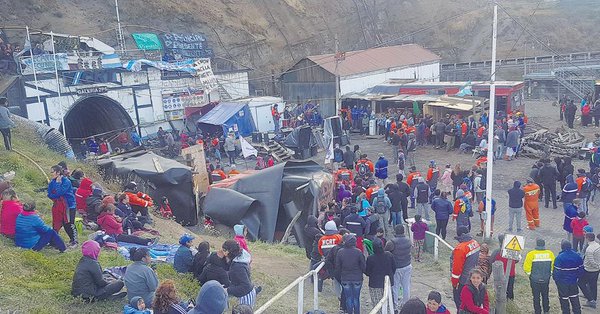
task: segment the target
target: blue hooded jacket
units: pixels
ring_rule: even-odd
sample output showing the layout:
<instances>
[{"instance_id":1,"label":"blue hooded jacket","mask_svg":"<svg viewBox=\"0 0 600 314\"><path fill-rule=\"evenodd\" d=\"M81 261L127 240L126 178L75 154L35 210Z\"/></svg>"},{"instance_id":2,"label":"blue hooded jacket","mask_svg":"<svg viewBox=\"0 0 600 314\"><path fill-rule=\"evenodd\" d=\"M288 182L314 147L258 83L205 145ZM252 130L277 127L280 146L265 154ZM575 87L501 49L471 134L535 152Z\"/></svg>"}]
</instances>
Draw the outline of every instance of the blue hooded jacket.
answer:
<instances>
[{"instance_id":1,"label":"blue hooded jacket","mask_svg":"<svg viewBox=\"0 0 600 314\"><path fill-rule=\"evenodd\" d=\"M76 207L75 195L74 194L71 182L67 177L63 177L60 183L56 182L56 179L54 179L50 182L48 186L47 193L48 198L53 200L57 200L62 197L66 200L68 208L73 209Z\"/></svg>"},{"instance_id":2,"label":"blue hooded jacket","mask_svg":"<svg viewBox=\"0 0 600 314\"><path fill-rule=\"evenodd\" d=\"M15 242L16 246L27 249L31 249L37 244L40 238L40 234L47 232L52 229L47 225L46 225L36 212L28 212L24 211L18 216L16 220L15 235Z\"/></svg>"},{"instance_id":3,"label":"blue hooded jacket","mask_svg":"<svg viewBox=\"0 0 600 314\"><path fill-rule=\"evenodd\" d=\"M565 249L563 244L563 250L559 253L554 262L553 277L554 281L558 283L569 284L577 284L577 281L583 272L583 260L579 254L572 250L569 242L568 248Z\"/></svg>"},{"instance_id":4,"label":"blue hooded jacket","mask_svg":"<svg viewBox=\"0 0 600 314\"><path fill-rule=\"evenodd\" d=\"M378 160L375 165L375 176L380 179L387 179L388 177L388 160L386 160L384 156L380 156Z\"/></svg>"},{"instance_id":5,"label":"blue hooded jacket","mask_svg":"<svg viewBox=\"0 0 600 314\"><path fill-rule=\"evenodd\" d=\"M578 209L575 205L571 203L565 208L564 213L565 217L564 218L563 229L568 232L571 233L573 232L571 225L572 220L577 217L578 213Z\"/></svg>"},{"instance_id":6,"label":"blue hooded jacket","mask_svg":"<svg viewBox=\"0 0 600 314\"><path fill-rule=\"evenodd\" d=\"M563 203L572 203L573 201L577 196L578 188L577 184L574 180L573 175L569 174L566 178L566 183L562 191L561 200L562 198Z\"/></svg>"}]
</instances>

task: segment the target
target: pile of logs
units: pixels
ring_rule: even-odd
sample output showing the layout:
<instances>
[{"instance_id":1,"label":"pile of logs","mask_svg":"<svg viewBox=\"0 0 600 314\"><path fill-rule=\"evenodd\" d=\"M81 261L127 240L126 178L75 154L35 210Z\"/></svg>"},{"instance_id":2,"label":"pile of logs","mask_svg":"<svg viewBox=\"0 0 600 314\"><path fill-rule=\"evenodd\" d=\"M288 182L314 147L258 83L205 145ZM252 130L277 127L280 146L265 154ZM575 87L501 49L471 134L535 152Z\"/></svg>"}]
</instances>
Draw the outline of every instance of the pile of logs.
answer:
<instances>
[{"instance_id":1,"label":"pile of logs","mask_svg":"<svg viewBox=\"0 0 600 314\"><path fill-rule=\"evenodd\" d=\"M577 131L561 127L552 132L546 128L541 128L532 133L526 135L522 138L521 153L522 156L538 159L552 157L575 157L580 153L580 149L585 146L585 137Z\"/></svg>"}]
</instances>

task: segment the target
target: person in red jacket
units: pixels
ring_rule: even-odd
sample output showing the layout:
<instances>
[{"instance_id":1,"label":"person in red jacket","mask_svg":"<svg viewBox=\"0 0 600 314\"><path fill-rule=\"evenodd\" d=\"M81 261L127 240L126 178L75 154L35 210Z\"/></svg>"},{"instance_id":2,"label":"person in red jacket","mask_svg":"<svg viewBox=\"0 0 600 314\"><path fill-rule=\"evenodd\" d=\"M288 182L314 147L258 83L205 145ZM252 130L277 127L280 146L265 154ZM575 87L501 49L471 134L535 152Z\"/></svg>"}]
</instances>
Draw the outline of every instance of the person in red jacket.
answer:
<instances>
[{"instance_id":1,"label":"person in red jacket","mask_svg":"<svg viewBox=\"0 0 600 314\"><path fill-rule=\"evenodd\" d=\"M98 224L106 234L112 236L116 241L123 242L132 243L142 245L151 245L155 243L155 239L151 239L143 238L137 236L124 234L123 233L122 223L120 222L120 218L115 215L116 208L113 204L102 205L102 211L97 220Z\"/></svg>"},{"instance_id":2,"label":"person in red jacket","mask_svg":"<svg viewBox=\"0 0 600 314\"><path fill-rule=\"evenodd\" d=\"M585 219L586 215L584 211L579 211L576 218L572 219L571 223L571 227L573 231L573 249L575 252L582 251L583 253L583 248L585 237L585 233L583 230L584 227L588 225L588 221Z\"/></svg>"},{"instance_id":3,"label":"person in red jacket","mask_svg":"<svg viewBox=\"0 0 600 314\"><path fill-rule=\"evenodd\" d=\"M12 188L8 188L2 192L2 205L0 215L0 233L5 236L14 239L15 235L16 220L19 215L23 210L23 206L19 200L16 193Z\"/></svg>"},{"instance_id":4,"label":"person in red jacket","mask_svg":"<svg viewBox=\"0 0 600 314\"><path fill-rule=\"evenodd\" d=\"M464 286L460 294L461 304L459 309L462 314L464 309L465 313L481 314L489 314L490 312L489 299L486 287L483 283L483 275L481 271L475 268L470 273L470 280L468 284Z\"/></svg>"},{"instance_id":5,"label":"person in red jacket","mask_svg":"<svg viewBox=\"0 0 600 314\"><path fill-rule=\"evenodd\" d=\"M92 195L92 187L93 183L91 179L86 177L82 179L82 180L78 189L77 189L75 194L76 206L77 211L82 214L86 214L87 210L87 206L86 201L89 196Z\"/></svg>"},{"instance_id":6,"label":"person in red jacket","mask_svg":"<svg viewBox=\"0 0 600 314\"><path fill-rule=\"evenodd\" d=\"M463 288L468 282L470 271L477 267L478 263L480 247L479 243L472 238L467 227L465 226L460 226L457 230L458 235L456 238L459 242L452 252L451 259L451 280L453 288L453 295L456 308L460 308L461 302L460 294Z\"/></svg>"},{"instance_id":7,"label":"person in red jacket","mask_svg":"<svg viewBox=\"0 0 600 314\"><path fill-rule=\"evenodd\" d=\"M503 257L502 256L502 250L501 248L503 244L504 240L504 235L498 235L499 244L500 248L496 249L490 256L490 264L492 264L496 261L499 261L503 263L503 270L505 274L508 266L508 259ZM510 271L508 280L507 289L506 295L508 300L514 300L514 287L516 272L515 273L516 264L520 261L516 260L517 261L513 261Z\"/></svg>"}]
</instances>

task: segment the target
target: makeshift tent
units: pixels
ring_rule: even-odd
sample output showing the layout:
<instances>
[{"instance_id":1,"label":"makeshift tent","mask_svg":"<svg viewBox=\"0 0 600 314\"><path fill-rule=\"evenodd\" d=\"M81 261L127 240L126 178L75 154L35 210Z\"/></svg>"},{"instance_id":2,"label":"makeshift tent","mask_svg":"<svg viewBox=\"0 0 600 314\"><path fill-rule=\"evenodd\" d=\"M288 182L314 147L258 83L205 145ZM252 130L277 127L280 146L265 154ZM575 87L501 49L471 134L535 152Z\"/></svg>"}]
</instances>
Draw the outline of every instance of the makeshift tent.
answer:
<instances>
[{"instance_id":1,"label":"makeshift tent","mask_svg":"<svg viewBox=\"0 0 600 314\"><path fill-rule=\"evenodd\" d=\"M287 135L284 141L283 145L288 148L292 149L295 153L295 157L299 159L307 159L317 154L317 151L319 143L317 138L314 134L310 126L304 125L306 126L301 126L294 129Z\"/></svg>"},{"instance_id":2,"label":"makeshift tent","mask_svg":"<svg viewBox=\"0 0 600 314\"><path fill-rule=\"evenodd\" d=\"M283 114L285 105L281 97L262 96L264 97L254 97L235 100L235 102L240 103L246 103L249 107L252 114L253 119L258 132L270 132L274 131L274 124L272 116L271 109L274 104L278 104L278 110L283 118Z\"/></svg>"},{"instance_id":3,"label":"makeshift tent","mask_svg":"<svg viewBox=\"0 0 600 314\"><path fill-rule=\"evenodd\" d=\"M221 131L225 134L227 134L231 128L237 135L248 136L256 130L251 113L247 104L245 103L220 103L197 121L198 126L204 131L209 133L213 133L217 131Z\"/></svg>"},{"instance_id":4,"label":"makeshift tent","mask_svg":"<svg viewBox=\"0 0 600 314\"><path fill-rule=\"evenodd\" d=\"M164 195L168 198L177 222L183 225L197 225L197 212L195 204L195 197L192 190L192 175L191 168L184 165L176 161L159 156L151 152L142 151L138 151L112 157L107 159L99 159L98 163L107 178L118 178L123 184L123 185L131 181L138 183L138 188L152 197L156 205L160 205L160 200Z\"/></svg>"},{"instance_id":5,"label":"makeshift tent","mask_svg":"<svg viewBox=\"0 0 600 314\"><path fill-rule=\"evenodd\" d=\"M322 167L313 161L288 161L248 175L238 175L231 179L221 181L211 187L207 194L202 207L204 214L221 224L231 227L241 222L248 228L248 235L250 239L272 242L281 236L297 213L301 212L300 217L293 226L292 233L302 246L304 237L303 230L308 214L316 214L320 205L328 203L333 197L333 182L331 174L323 171Z\"/></svg>"}]
</instances>

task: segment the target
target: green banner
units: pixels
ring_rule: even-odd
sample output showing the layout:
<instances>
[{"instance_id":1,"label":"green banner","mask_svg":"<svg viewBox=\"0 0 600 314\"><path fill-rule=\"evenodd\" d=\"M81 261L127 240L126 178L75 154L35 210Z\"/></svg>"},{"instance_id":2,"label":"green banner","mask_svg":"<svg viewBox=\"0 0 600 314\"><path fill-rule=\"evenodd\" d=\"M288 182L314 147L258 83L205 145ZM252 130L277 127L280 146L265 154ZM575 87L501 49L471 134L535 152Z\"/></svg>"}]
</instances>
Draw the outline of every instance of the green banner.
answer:
<instances>
[{"instance_id":1,"label":"green banner","mask_svg":"<svg viewBox=\"0 0 600 314\"><path fill-rule=\"evenodd\" d=\"M134 33L132 35L135 41L138 48L142 50L162 50L162 46L161 42L156 34L150 33Z\"/></svg>"}]
</instances>

